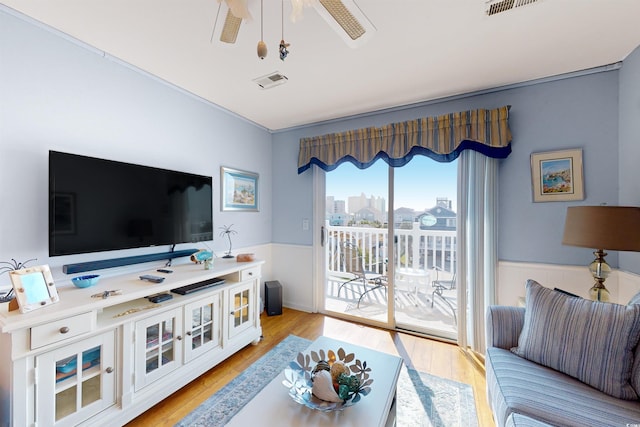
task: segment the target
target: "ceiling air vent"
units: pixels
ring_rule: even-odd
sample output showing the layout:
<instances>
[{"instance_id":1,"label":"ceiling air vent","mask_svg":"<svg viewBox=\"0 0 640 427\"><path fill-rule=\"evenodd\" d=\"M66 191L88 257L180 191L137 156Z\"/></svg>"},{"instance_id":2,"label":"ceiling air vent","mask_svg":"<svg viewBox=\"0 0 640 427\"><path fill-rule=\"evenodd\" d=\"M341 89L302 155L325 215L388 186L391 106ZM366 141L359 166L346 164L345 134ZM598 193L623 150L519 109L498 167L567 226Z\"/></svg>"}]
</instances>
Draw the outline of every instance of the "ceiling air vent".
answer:
<instances>
[{"instance_id":1,"label":"ceiling air vent","mask_svg":"<svg viewBox=\"0 0 640 427\"><path fill-rule=\"evenodd\" d=\"M508 11L515 8L531 4L536 2L539 0L491 0L486 2L486 11L487 15L493 15L504 12Z\"/></svg>"},{"instance_id":2,"label":"ceiling air vent","mask_svg":"<svg viewBox=\"0 0 640 427\"><path fill-rule=\"evenodd\" d=\"M253 79L253 81L257 83L262 89L266 89L286 83L288 79L285 75L277 71L267 75Z\"/></svg>"}]
</instances>

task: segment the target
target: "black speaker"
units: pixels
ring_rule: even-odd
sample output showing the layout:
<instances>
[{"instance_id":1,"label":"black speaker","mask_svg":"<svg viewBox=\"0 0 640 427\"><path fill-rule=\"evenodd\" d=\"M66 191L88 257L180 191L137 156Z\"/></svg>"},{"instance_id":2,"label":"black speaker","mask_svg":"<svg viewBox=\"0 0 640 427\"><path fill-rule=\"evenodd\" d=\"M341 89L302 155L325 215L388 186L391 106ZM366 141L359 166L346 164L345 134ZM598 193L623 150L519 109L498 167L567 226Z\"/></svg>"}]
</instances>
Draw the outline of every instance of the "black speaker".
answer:
<instances>
[{"instance_id":1,"label":"black speaker","mask_svg":"<svg viewBox=\"0 0 640 427\"><path fill-rule=\"evenodd\" d=\"M282 287L279 281L265 281L265 305L266 311L268 316L277 315L282 315Z\"/></svg>"}]
</instances>

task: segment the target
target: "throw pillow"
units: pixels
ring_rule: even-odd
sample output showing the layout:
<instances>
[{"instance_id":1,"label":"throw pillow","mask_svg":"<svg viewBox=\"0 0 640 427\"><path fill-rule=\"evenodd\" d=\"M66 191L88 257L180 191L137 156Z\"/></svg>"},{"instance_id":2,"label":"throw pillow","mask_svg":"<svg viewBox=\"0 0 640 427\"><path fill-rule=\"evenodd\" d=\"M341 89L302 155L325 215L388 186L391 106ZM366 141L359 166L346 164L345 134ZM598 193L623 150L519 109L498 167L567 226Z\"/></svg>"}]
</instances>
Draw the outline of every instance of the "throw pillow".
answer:
<instances>
[{"instance_id":1,"label":"throw pillow","mask_svg":"<svg viewBox=\"0 0 640 427\"><path fill-rule=\"evenodd\" d=\"M628 303L628 305L635 304L640 304L640 292L639 292L633 296Z\"/></svg>"},{"instance_id":2,"label":"throw pillow","mask_svg":"<svg viewBox=\"0 0 640 427\"><path fill-rule=\"evenodd\" d=\"M634 355L634 362L632 370L631 384L638 395L640 396L640 343L636 348ZM628 303L628 305L635 305L640 304L640 292L639 292L633 296Z\"/></svg>"},{"instance_id":3,"label":"throw pillow","mask_svg":"<svg viewBox=\"0 0 640 427\"><path fill-rule=\"evenodd\" d=\"M528 280L526 286L526 307L524 325L518 343L511 351L524 358L567 374L614 397L629 400L638 399L638 395L630 383L633 361L633 352L640 338L640 305L632 305L626 306L572 297L542 286L534 280Z\"/></svg>"}]
</instances>

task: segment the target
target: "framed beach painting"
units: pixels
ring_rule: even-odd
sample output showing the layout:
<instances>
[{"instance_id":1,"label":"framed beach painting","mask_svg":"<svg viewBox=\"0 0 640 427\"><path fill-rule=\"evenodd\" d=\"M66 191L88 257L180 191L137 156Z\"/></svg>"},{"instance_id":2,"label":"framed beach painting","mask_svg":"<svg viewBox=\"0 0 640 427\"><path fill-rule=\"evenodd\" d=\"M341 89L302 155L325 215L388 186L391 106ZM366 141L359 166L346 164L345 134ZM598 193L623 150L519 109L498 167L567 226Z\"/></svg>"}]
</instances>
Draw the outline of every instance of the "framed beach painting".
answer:
<instances>
[{"instance_id":1,"label":"framed beach painting","mask_svg":"<svg viewBox=\"0 0 640 427\"><path fill-rule=\"evenodd\" d=\"M533 194L533 202L564 201L584 200L583 168L582 149L565 150L536 153L531 153L531 167Z\"/></svg>"},{"instance_id":2,"label":"framed beach painting","mask_svg":"<svg viewBox=\"0 0 640 427\"><path fill-rule=\"evenodd\" d=\"M221 167L221 211L258 211L258 184L259 176L258 174L225 167Z\"/></svg>"}]
</instances>

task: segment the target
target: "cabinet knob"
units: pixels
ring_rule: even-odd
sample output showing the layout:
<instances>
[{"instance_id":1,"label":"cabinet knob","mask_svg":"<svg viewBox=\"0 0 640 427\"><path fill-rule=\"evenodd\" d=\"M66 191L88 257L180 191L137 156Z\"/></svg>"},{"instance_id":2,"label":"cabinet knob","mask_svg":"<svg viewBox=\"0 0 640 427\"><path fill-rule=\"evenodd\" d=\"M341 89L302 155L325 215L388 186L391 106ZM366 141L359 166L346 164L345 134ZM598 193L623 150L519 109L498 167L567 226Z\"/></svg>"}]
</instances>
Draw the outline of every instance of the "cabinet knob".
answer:
<instances>
[{"instance_id":1,"label":"cabinet knob","mask_svg":"<svg viewBox=\"0 0 640 427\"><path fill-rule=\"evenodd\" d=\"M180 341L182 340L182 337L181 336L177 336L176 339Z\"/></svg>"},{"instance_id":2,"label":"cabinet knob","mask_svg":"<svg viewBox=\"0 0 640 427\"><path fill-rule=\"evenodd\" d=\"M249 272L248 275L251 276L254 274L251 272Z\"/></svg>"},{"instance_id":3,"label":"cabinet knob","mask_svg":"<svg viewBox=\"0 0 640 427\"><path fill-rule=\"evenodd\" d=\"M186 335L190 336L193 334L191 333L193 332L189 331L185 333L187 334Z\"/></svg>"},{"instance_id":4,"label":"cabinet knob","mask_svg":"<svg viewBox=\"0 0 640 427\"><path fill-rule=\"evenodd\" d=\"M111 367L107 367L106 369L106 373L110 373L109 374L113 372L114 369Z\"/></svg>"},{"instance_id":5,"label":"cabinet knob","mask_svg":"<svg viewBox=\"0 0 640 427\"><path fill-rule=\"evenodd\" d=\"M65 326L63 327L61 327L59 331L61 334L65 334L69 332L69 327Z\"/></svg>"}]
</instances>

